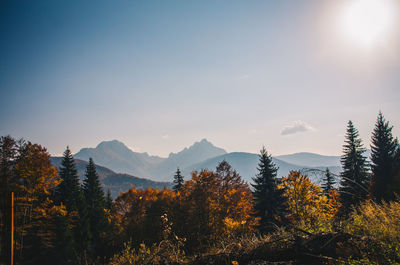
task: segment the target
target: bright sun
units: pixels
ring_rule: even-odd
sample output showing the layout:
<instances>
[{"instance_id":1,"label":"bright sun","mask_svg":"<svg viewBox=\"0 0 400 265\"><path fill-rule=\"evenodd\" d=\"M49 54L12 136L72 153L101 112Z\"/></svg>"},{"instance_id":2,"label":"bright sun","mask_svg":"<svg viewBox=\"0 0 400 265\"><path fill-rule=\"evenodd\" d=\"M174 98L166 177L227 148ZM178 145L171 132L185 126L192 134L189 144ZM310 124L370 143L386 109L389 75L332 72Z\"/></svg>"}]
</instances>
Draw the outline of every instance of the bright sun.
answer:
<instances>
[{"instance_id":1,"label":"bright sun","mask_svg":"<svg viewBox=\"0 0 400 265\"><path fill-rule=\"evenodd\" d=\"M365 47L369 47L378 43L388 37L393 21L392 8L389 1L383 0L353 0L344 7L340 20L340 26L341 30L347 38L353 42Z\"/></svg>"}]
</instances>

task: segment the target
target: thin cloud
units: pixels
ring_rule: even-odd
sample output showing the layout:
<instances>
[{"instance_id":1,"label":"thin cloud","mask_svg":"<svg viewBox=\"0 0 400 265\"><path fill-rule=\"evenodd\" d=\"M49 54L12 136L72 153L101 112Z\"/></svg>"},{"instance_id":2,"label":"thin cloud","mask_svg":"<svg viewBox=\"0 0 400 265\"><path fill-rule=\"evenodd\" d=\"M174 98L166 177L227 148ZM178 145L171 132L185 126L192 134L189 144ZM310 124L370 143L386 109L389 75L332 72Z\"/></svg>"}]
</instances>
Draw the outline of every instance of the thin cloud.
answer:
<instances>
[{"instance_id":1,"label":"thin cloud","mask_svg":"<svg viewBox=\"0 0 400 265\"><path fill-rule=\"evenodd\" d=\"M165 140L168 140L170 138L168 134L164 134L166 135L162 135L161 138Z\"/></svg>"},{"instance_id":2,"label":"thin cloud","mask_svg":"<svg viewBox=\"0 0 400 265\"><path fill-rule=\"evenodd\" d=\"M314 128L305 122L300 120L298 121L294 121L293 124L286 126L285 126L281 132L281 135L289 135L301 132L312 131L314 130Z\"/></svg>"}]
</instances>

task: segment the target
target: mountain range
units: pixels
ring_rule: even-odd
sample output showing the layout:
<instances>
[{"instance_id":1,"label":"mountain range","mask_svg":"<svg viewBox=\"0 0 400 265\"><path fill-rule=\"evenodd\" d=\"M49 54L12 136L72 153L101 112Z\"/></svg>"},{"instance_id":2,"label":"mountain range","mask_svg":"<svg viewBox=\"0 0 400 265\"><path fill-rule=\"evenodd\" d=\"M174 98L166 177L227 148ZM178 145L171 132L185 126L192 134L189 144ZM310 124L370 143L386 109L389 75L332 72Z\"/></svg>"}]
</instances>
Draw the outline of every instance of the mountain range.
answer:
<instances>
[{"instance_id":1,"label":"mountain range","mask_svg":"<svg viewBox=\"0 0 400 265\"><path fill-rule=\"evenodd\" d=\"M188 180L190 177L190 173L195 170L207 169L213 170L219 162L225 160L232 165L232 167L238 171L245 181L250 182L257 172L258 154L239 152L228 153L223 149L215 146L205 138L191 146L177 153L170 153L168 157L164 158L156 156L151 156L147 153L134 152L121 142L116 140L102 142L94 148L84 148L74 154L74 158L79 160L88 161L91 156L96 164L103 166L110 169L115 172L128 174L156 181L170 182L178 166ZM320 177L318 170L324 170L328 168L334 173L339 173L341 168L339 156L326 156L310 153L296 153L296 154L277 156L272 159L279 169L278 176L285 176L292 170L316 169L309 175L316 183Z\"/></svg>"},{"instance_id":2,"label":"mountain range","mask_svg":"<svg viewBox=\"0 0 400 265\"><path fill-rule=\"evenodd\" d=\"M104 189L110 189L114 198L123 192L134 186L140 189L151 187L160 189L164 187L170 188L172 185L172 180L178 166L187 180L190 179L191 172L195 171L199 171L203 169L214 170L218 163L224 160L228 162L242 177L246 182L251 183L257 172L257 168L259 159L258 154L242 152L236 152L228 153L223 149L215 146L205 138L191 146L177 153L171 153L165 158L157 156L152 156L147 153L134 152L123 143L117 140L107 141L100 142L95 148L83 148L74 155L79 177L83 179L87 162L91 157L96 164L97 171ZM332 173L337 174L341 171L340 156L325 156L313 153L302 152L293 154L277 156L272 158L278 169L278 177L287 176L291 170L297 170L301 171L309 176L313 182L320 184L326 168L329 168ZM52 157L52 162L55 167L59 168L62 157Z\"/></svg>"}]
</instances>

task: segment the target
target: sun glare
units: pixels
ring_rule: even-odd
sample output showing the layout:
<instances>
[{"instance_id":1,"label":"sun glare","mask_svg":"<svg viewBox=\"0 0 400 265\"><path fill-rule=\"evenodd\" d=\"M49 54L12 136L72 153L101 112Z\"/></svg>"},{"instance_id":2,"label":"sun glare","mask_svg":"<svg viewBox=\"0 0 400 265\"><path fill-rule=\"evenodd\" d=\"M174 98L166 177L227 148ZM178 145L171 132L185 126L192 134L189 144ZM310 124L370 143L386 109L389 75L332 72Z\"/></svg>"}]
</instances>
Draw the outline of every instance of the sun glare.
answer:
<instances>
[{"instance_id":1,"label":"sun glare","mask_svg":"<svg viewBox=\"0 0 400 265\"><path fill-rule=\"evenodd\" d=\"M388 37L390 29L393 23L393 17L392 8L389 1L385 0L353 0L344 7L340 20L340 26L341 30L348 39L364 47L369 47L378 43Z\"/></svg>"}]
</instances>

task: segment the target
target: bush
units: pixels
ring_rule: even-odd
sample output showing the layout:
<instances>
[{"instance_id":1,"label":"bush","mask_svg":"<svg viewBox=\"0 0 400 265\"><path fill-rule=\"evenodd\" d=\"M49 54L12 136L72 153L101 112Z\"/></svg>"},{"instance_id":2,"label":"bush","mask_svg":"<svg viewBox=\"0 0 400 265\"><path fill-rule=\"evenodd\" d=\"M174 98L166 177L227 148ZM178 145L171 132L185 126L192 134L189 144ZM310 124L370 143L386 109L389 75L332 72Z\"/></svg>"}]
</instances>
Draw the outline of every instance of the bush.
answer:
<instances>
[{"instance_id":1,"label":"bush","mask_svg":"<svg viewBox=\"0 0 400 265\"><path fill-rule=\"evenodd\" d=\"M371 240L377 243L378 247L367 247L364 251L365 257L377 261L383 258L392 265L395 262L400 262L400 201L394 201L387 203L378 204L372 201L364 202L350 214L350 218L344 227L345 231L351 234L360 236L366 239Z\"/></svg>"}]
</instances>

